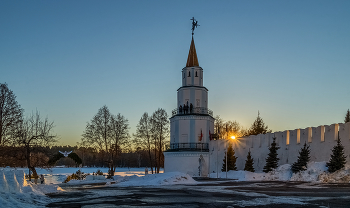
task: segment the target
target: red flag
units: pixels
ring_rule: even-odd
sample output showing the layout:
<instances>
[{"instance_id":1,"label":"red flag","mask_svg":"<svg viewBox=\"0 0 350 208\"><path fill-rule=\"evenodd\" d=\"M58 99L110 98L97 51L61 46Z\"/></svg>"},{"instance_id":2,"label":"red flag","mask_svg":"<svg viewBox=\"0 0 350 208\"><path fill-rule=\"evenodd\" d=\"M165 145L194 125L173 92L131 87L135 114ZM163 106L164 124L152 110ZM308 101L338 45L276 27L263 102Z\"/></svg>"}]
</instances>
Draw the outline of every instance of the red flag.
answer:
<instances>
[{"instance_id":1,"label":"red flag","mask_svg":"<svg viewBox=\"0 0 350 208\"><path fill-rule=\"evenodd\" d=\"M209 129L209 134L210 142L212 140L212 136L210 131Z\"/></svg>"},{"instance_id":2,"label":"red flag","mask_svg":"<svg viewBox=\"0 0 350 208\"><path fill-rule=\"evenodd\" d=\"M199 141L202 141L203 136L202 131L201 129L201 133Z\"/></svg>"}]
</instances>

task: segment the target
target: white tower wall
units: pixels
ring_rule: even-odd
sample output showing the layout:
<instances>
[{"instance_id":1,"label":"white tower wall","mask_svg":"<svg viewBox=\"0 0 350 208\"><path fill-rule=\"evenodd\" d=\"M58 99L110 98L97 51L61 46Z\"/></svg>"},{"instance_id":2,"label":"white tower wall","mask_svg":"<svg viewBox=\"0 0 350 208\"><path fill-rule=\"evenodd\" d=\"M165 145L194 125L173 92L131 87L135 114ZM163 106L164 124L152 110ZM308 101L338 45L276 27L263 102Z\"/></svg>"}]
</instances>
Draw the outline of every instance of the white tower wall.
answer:
<instances>
[{"instance_id":1,"label":"white tower wall","mask_svg":"<svg viewBox=\"0 0 350 208\"><path fill-rule=\"evenodd\" d=\"M199 66L194 44L194 40L192 39L186 67L183 68L181 73L182 85L177 91L177 96L176 109L172 111L172 116L170 119L170 149L164 152L164 171L167 172L178 171L190 174L192 176L207 176L209 172L209 139L210 141L209 131L214 134L214 120L212 111L208 109L208 89L203 86L203 69Z\"/></svg>"}]
</instances>

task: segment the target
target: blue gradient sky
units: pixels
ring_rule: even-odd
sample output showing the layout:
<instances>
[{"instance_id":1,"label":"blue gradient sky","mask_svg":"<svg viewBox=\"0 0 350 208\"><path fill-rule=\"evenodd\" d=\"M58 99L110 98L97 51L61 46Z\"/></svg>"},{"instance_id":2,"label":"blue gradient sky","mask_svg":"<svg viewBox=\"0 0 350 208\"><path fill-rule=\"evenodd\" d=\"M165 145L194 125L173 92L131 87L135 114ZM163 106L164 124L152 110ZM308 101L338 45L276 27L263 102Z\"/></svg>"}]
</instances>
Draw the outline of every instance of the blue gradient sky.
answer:
<instances>
[{"instance_id":1,"label":"blue gradient sky","mask_svg":"<svg viewBox=\"0 0 350 208\"><path fill-rule=\"evenodd\" d=\"M181 69L185 66L191 39L191 16L195 17L201 26L195 31L195 42L200 66L204 69L204 84L209 90L209 108L226 120L235 120L248 128L256 117L258 109L266 124L275 131L343 122L346 111L350 106L350 1L217 1L12 1L2 0L0 4L0 83L6 82L17 96L17 100L25 110L26 116L36 109L56 123L55 131L61 139L58 144L75 145L80 139L86 124L104 104L115 114L120 113L129 119L132 134L143 112L151 113L159 107L166 109L169 114L176 106L176 93L181 84Z\"/></svg>"}]
</instances>

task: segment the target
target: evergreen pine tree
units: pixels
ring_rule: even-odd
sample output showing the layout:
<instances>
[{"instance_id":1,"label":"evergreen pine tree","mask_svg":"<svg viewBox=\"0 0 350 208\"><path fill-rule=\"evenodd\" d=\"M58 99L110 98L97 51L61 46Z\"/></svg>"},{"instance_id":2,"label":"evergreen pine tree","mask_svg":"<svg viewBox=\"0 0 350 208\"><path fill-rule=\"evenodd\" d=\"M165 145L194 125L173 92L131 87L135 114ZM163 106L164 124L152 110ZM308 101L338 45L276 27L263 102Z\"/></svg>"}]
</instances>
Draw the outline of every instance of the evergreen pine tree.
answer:
<instances>
[{"instance_id":1,"label":"evergreen pine tree","mask_svg":"<svg viewBox=\"0 0 350 208\"><path fill-rule=\"evenodd\" d=\"M330 160L326 165L327 168L328 166L328 171L331 172L331 173L341 169L341 168L345 167L346 160L346 156L344 154L344 147L341 143L340 138L338 138L337 143L333 148L332 150L332 154Z\"/></svg>"},{"instance_id":2,"label":"evergreen pine tree","mask_svg":"<svg viewBox=\"0 0 350 208\"><path fill-rule=\"evenodd\" d=\"M267 158L266 159L266 163L263 169L263 172L268 173L266 172L272 171L272 170L277 168L278 166L278 162L279 160L277 150L281 147L277 147L276 140L276 138L273 138L273 143L272 141L270 148L269 146L269 151L270 151Z\"/></svg>"},{"instance_id":3,"label":"evergreen pine tree","mask_svg":"<svg viewBox=\"0 0 350 208\"><path fill-rule=\"evenodd\" d=\"M246 161L244 170L246 171L255 172L253 165L254 163L253 159L251 156L250 148L249 150Z\"/></svg>"},{"instance_id":4,"label":"evergreen pine tree","mask_svg":"<svg viewBox=\"0 0 350 208\"><path fill-rule=\"evenodd\" d=\"M348 108L345 118L344 123L350 122L350 112Z\"/></svg>"},{"instance_id":5,"label":"evergreen pine tree","mask_svg":"<svg viewBox=\"0 0 350 208\"><path fill-rule=\"evenodd\" d=\"M304 145L304 146L299 152L298 160L294 163L293 164L291 169L293 173L297 173L297 172L306 170L307 164L309 162L310 158L310 152L309 145L306 145L306 141Z\"/></svg>"},{"instance_id":6,"label":"evergreen pine tree","mask_svg":"<svg viewBox=\"0 0 350 208\"><path fill-rule=\"evenodd\" d=\"M227 167L227 171L232 170L237 170L236 163L237 156L236 158L235 153L232 147L233 146L229 144L228 148L227 149L227 161L228 159ZM226 172L226 151L225 154L223 161L224 162L221 170L222 172Z\"/></svg>"},{"instance_id":7,"label":"evergreen pine tree","mask_svg":"<svg viewBox=\"0 0 350 208\"><path fill-rule=\"evenodd\" d=\"M263 120L260 116L260 114L258 111L258 116L254 122L253 122L252 126L248 129L247 133L248 134L244 136L247 136L252 135L265 134L271 132L271 130L269 130L267 124L265 127L265 124Z\"/></svg>"}]
</instances>

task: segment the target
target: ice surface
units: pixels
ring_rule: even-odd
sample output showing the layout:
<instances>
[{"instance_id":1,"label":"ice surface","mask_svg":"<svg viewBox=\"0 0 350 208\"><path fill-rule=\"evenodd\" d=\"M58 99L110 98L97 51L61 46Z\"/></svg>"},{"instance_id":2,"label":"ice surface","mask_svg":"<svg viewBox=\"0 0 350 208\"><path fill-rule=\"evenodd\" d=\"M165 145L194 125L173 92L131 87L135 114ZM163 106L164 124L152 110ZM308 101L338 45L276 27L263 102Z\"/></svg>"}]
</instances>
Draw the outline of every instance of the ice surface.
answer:
<instances>
[{"instance_id":1,"label":"ice surface","mask_svg":"<svg viewBox=\"0 0 350 208\"><path fill-rule=\"evenodd\" d=\"M116 185L121 186L154 186L165 185L186 184L196 184L197 182L189 175L184 173L178 172L168 172L170 173L155 174L151 174L140 177L135 175L133 176L114 176L114 180L117 182Z\"/></svg>"}]
</instances>

